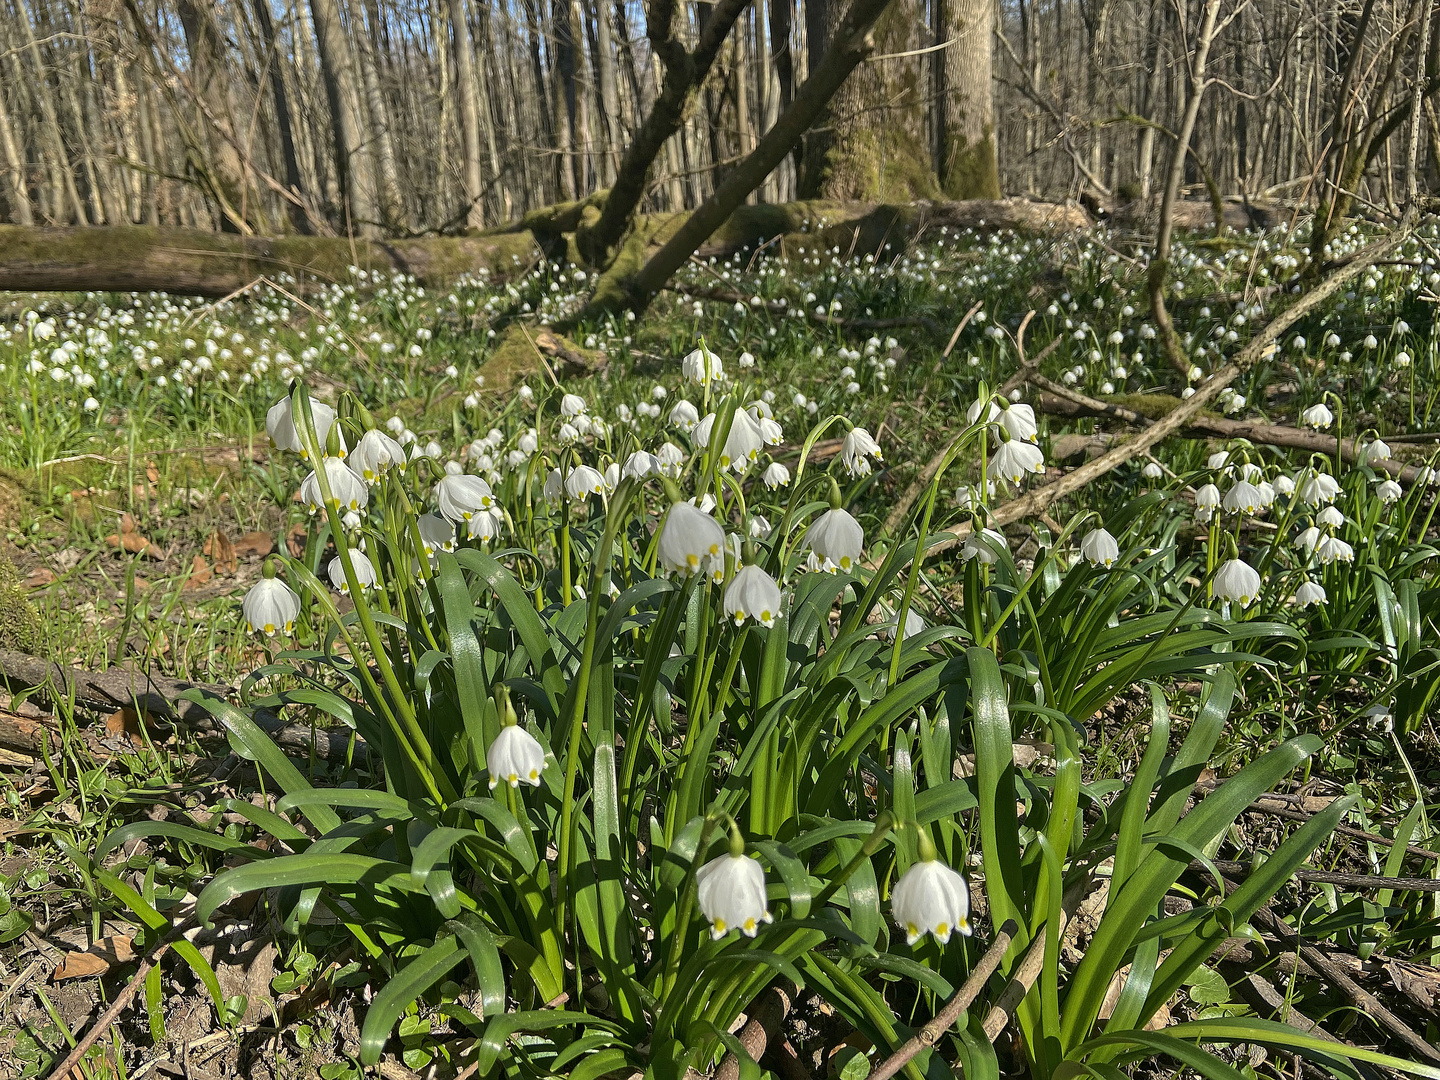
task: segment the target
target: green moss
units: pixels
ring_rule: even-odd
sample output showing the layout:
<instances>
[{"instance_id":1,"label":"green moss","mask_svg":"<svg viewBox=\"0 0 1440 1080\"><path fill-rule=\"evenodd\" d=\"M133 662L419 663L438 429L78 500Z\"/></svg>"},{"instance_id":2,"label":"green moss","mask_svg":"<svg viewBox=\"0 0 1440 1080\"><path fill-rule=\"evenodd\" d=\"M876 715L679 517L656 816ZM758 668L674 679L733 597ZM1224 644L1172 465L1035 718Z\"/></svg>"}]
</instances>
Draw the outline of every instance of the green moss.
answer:
<instances>
[{"instance_id":1,"label":"green moss","mask_svg":"<svg viewBox=\"0 0 1440 1080\"><path fill-rule=\"evenodd\" d=\"M525 331L518 323L512 323L501 335L482 369L488 387L503 391L510 389L540 369L536 351L532 341L527 338Z\"/></svg>"},{"instance_id":2,"label":"green moss","mask_svg":"<svg viewBox=\"0 0 1440 1080\"><path fill-rule=\"evenodd\" d=\"M1101 399L1110 403L1121 406L1152 420L1159 420L1179 406L1182 401L1177 396L1164 394L1126 394L1106 396Z\"/></svg>"},{"instance_id":3,"label":"green moss","mask_svg":"<svg viewBox=\"0 0 1440 1080\"><path fill-rule=\"evenodd\" d=\"M35 654L39 649L42 638L42 624L38 613L28 600L14 564L7 555L0 554L0 648Z\"/></svg>"},{"instance_id":4,"label":"green moss","mask_svg":"<svg viewBox=\"0 0 1440 1080\"><path fill-rule=\"evenodd\" d=\"M998 199L1001 195L993 133L987 128L980 139L971 144L959 137L947 139L944 193L947 197L958 200L975 198Z\"/></svg>"}]
</instances>

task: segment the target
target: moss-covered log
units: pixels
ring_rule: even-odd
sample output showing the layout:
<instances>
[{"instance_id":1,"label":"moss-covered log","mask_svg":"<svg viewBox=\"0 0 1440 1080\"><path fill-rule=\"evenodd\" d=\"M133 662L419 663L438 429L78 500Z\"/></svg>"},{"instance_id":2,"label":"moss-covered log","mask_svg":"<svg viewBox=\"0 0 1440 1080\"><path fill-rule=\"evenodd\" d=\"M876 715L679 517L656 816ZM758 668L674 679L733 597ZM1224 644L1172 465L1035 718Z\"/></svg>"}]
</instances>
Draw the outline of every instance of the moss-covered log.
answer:
<instances>
[{"instance_id":1,"label":"moss-covered log","mask_svg":"<svg viewBox=\"0 0 1440 1080\"><path fill-rule=\"evenodd\" d=\"M427 285L446 285L467 272L486 271L504 274L529 265L540 255L533 237L527 233L485 236L374 241L311 237L260 238L195 230L140 227L53 228L0 226L0 291L158 291L210 297L226 296L262 277L342 281L350 278L350 266L372 271L408 273Z\"/></svg>"},{"instance_id":2,"label":"moss-covered log","mask_svg":"<svg viewBox=\"0 0 1440 1080\"><path fill-rule=\"evenodd\" d=\"M536 211L513 225L470 236L377 241L309 237L259 238L194 230L141 227L49 228L0 225L0 291L158 291L210 297L226 296L264 276L340 282L349 278L351 265L373 271L409 273L429 287L447 286L463 274L483 270L502 275L530 267L539 256L579 261L573 233L587 215L597 216L605 198L601 195ZM812 201L738 207L697 249L701 257L724 256L767 242L783 255L840 247L841 253L899 250L916 234L941 227L1034 232L1083 228L1090 221L1080 206L1008 199L894 204ZM687 221L688 213L642 215L606 278L623 283Z\"/></svg>"}]
</instances>

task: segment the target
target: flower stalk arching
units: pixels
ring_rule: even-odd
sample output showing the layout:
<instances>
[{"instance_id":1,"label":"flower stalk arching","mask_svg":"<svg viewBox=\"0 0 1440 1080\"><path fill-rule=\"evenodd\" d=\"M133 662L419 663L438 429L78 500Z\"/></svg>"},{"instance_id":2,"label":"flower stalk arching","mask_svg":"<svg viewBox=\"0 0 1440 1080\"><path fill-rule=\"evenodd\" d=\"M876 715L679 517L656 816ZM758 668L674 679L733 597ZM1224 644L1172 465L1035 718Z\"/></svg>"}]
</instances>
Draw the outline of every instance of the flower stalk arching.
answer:
<instances>
[{"instance_id":1,"label":"flower stalk arching","mask_svg":"<svg viewBox=\"0 0 1440 1080\"><path fill-rule=\"evenodd\" d=\"M365 664L357 663L357 670L387 714L420 777L440 808L456 796L445 774L435 768L433 750L418 722L390 662L356 574L336 502L330 489L322 454L312 416L308 392L298 379L291 391L292 411L298 422L296 428L302 443L312 456L323 505L364 637L385 685L386 694L381 694ZM377 571L377 588L384 588Z\"/></svg>"}]
</instances>

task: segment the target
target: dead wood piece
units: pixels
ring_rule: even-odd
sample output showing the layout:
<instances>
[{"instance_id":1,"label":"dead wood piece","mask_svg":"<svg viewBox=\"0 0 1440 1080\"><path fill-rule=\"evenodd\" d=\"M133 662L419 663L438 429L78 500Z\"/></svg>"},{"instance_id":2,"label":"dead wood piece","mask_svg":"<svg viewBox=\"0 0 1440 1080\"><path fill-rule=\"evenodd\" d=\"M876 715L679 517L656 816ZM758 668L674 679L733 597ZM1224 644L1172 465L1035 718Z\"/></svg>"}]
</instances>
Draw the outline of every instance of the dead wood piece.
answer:
<instances>
[{"instance_id":1,"label":"dead wood piece","mask_svg":"<svg viewBox=\"0 0 1440 1080\"><path fill-rule=\"evenodd\" d=\"M1264 814L1301 822L1308 821L1312 815L1290 807L1278 805L1269 799L1261 799L1252 804L1246 811L1250 813ZM1395 847L1395 840L1353 826L1337 825L1334 831L1343 835L1388 847ZM1440 853L1414 845L1406 844L1405 849L1408 854L1434 861L1440 861Z\"/></svg>"},{"instance_id":2,"label":"dead wood piece","mask_svg":"<svg viewBox=\"0 0 1440 1080\"><path fill-rule=\"evenodd\" d=\"M793 1004L797 988L792 984L783 981L773 984L747 1010L747 1021L736 1036L752 1061L758 1062L765 1052L766 1048L787 1017ZM733 1053L727 1053L721 1061L715 1074L715 1080L738 1080L741 1073L741 1063Z\"/></svg>"},{"instance_id":3,"label":"dead wood piece","mask_svg":"<svg viewBox=\"0 0 1440 1080\"><path fill-rule=\"evenodd\" d=\"M1334 884L1353 889L1440 892L1440 880L1411 877L1389 877L1376 875L1327 871L1302 868L1294 871L1293 879L1304 882ZM1224 876L1240 878L1247 877L1255 868L1246 863L1227 860L1214 860L1213 864ZM1190 864L1190 871L1204 876L1209 876L1208 866L1197 860Z\"/></svg>"},{"instance_id":4,"label":"dead wood piece","mask_svg":"<svg viewBox=\"0 0 1440 1080\"><path fill-rule=\"evenodd\" d=\"M1299 955L1326 983L1349 999L1353 1005L1422 1060L1440 1065L1440 1052L1370 993L1357 984L1341 966L1317 947L1303 942L1298 932L1262 907L1252 917L1262 931L1284 942L1288 948L1295 949Z\"/></svg>"},{"instance_id":5,"label":"dead wood piece","mask_svg":"<svg viewBox=\"0 0 1440 1080\"><path fill-rule=\"evenodd\" d=\"M66 666L12 650L0 650L0 679L12 687L40 688L42 699L55 703L71 700L87 708L109 711L128 706L141 713L189 723L213 724L207 711L197 704L178 697L184 691L198 689L222 699L234 692L227 686L176 679L145 671L134 665L121 665L99 673Z\"/></svg>"}]
</instances>

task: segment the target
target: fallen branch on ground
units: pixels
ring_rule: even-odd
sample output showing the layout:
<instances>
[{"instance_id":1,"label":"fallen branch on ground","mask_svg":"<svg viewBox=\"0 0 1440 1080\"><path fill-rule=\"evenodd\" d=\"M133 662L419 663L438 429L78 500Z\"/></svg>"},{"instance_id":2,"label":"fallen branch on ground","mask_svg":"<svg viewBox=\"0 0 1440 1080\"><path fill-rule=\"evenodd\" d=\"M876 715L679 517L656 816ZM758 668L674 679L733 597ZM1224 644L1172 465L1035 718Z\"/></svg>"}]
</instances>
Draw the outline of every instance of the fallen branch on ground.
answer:
<instances>
[{"instance_id":1,"label":"fallen branch on ground","mask_svg":"<svg viewBox=\"0 0 1440 1080\"><path fill-rule=\"evenodd\" d=\"M1414 229L1414 216L1409 214L1390 235L1370 245L1261 328L1232 361L1213 373L1190 398L1131 440L1057 480L995 508L990 517L990 527L1004 526L1038 514L1060 499L1087 486L1091 482L1136 457L1183 428L1236 379L1264 358L1268 347L1289 328L1374 262L1400 247ZM934 534L936 541L929 545L925 557L936 555L964 541L971 531L968 521Z\"/></svg>"}]
</instances>

